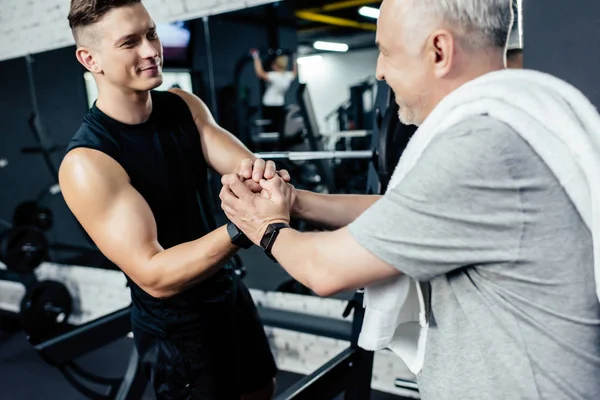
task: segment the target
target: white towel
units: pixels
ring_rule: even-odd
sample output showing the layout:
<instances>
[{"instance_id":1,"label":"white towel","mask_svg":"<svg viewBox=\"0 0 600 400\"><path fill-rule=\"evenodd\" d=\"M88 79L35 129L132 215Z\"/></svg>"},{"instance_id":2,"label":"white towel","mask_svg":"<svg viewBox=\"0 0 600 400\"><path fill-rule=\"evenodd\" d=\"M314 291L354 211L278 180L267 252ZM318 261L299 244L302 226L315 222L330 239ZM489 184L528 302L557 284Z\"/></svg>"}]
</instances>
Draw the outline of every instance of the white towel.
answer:
<instances>
[{"instance_id":1,"label":"white towel","mask_svg":"<svg viewBox=\"0 0 600 400\"><path fill-rule=\"evenodd\" d=\"M389 184L388 191L397 186L416 164L432 139L458 123L473 116L486 114L509 125L525 140L550 168L564 188L592 235L596 286L597 295L600 300L600 118L597 110L581 92L566 82L547 74L530 70L503 70L490 73L465 84L443 99L418 129L403 154ZM359 340L359 346L368 350L390 349L403 359L411 371L417 375L421 370L424 360L428 322L424 317L425 313L423 297L419 284L406 276L401 276L393 280L366 288L364 305L366 309L364 322Z\"/></svg>"}]
</instances>

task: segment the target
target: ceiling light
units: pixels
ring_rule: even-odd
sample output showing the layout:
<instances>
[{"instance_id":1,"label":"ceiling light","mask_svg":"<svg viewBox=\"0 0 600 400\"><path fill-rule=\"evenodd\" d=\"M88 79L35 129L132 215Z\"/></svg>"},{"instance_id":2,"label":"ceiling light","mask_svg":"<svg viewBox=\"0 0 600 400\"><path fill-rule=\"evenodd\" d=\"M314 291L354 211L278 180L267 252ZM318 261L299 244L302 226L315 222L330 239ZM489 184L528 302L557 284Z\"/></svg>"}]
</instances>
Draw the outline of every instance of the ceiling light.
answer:
<instances>
[{"instance_id":1,"label":"ceiling light","mask_svg":"<svg viewBox=\"0 0 600 400\"><path fill-rule=\"evenodd\" d=\"M328 42L320 41L316 41L313 45L314 48L318 50L331 51L344 52L348 51L349 46L347 44L341 43Z\"/></svg>"},{"instance_id":2,"label":"ceiling light","mask_svg":"<svg viewBox=\"0 0 600 400\"><path fill-rule=\"evenodd\" d=\"M299 57L296 62L300 65L317 64L322 62L324 58L320 55L314 55L312 56L307 56Z\"/></svg>"},{"instance_id":3,"label":"ceiling light","mask_svg":"<svg viewBox=\"0 0 600 400\"><path fill-rule=\"evenodd\" d=\"M365 17L376 19L379 17L380 11L379 9L371 7L366 6L362 6L358 11L359 14Z\"/></svg>"}]
</instances>

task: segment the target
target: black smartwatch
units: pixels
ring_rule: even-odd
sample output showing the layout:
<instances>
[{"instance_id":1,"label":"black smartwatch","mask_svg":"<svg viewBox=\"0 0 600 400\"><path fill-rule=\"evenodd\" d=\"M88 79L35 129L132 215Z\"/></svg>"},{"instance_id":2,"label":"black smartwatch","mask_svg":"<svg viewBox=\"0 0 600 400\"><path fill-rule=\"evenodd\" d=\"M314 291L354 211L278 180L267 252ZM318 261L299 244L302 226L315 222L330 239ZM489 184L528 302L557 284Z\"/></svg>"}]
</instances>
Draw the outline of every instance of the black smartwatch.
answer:
<instances>
[{"instance_id":1,"label":"black smartwatch","mask_svg":"<svg viewBox=\"0 0 600 400\"><path fill-rule=\"evenodd\" d=\"M250 248L253 244L248 238L236 225L231 222L228 222L227 227L227 231L231 239L231 243L236 246L241 248L246 249Z\"/></svg>"},{"instance_id":2,"label":"black smartwatch","mask_svg":"<svg viewBox=\"0 0 600 400\"><path fill-rule=\"evenodd\" d=\"M289 224L283 223L275 223L269 225L266 230L260 243L260 247L264 250L265 254L274 261L276 261L271 252L272 248L279 233L281 229L290 228Z\"/></svg>"}]
</instances>

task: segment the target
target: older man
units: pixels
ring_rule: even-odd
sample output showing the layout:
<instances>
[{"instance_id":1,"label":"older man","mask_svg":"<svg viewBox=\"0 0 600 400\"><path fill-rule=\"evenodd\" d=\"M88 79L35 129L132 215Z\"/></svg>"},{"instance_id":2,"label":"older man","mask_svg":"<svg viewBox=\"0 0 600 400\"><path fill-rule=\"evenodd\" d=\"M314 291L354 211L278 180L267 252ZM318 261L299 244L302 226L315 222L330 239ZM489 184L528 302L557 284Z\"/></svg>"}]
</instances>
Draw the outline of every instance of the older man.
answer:
<instances>
[{"instance_id":1,"label":"older man","mask_svg":"<svg viewBox=\"0 0 600 400\"><path fill-rule=\"evenodd\" d=\"M579 210L578 194L569 195L554 172L524 137L534 130L549 143L555 132L547 120L570 116L577 112L558 101L560 112L552 114L529 103L532 115L523 116L522 107L504 107L506 101L489 103L485 92L469 106L480 111L454 122L444 120L448 104L491 80L502 93L502 80L512 84L512 76L528 82L543 78L529 71L505 70L505 47L512 19L509 0L384 0L376 34L380 50L376 77L386 80L395 93L402 123L420 125L416 141L425 141L435 119L447 125L431 139L399 184L391 185L385 196L324 195L295 190L278 178L260 181L264 191L254 195L235 174L223 177L222 207L230 219L255 243L276 259L292 276L321 295L368 286L403 275L431 284L431 318L423 367L418 377L422 399L577 399L600 398L600 308L594 282L593 236ZM331 233L301 233L288 228L290 215L330 226ZM527 125L494 116L512 112ZM579 160L568 153L562 155L566 166ZM528 96L525 88L517 96Z\"/></svg>"}]
</instances>

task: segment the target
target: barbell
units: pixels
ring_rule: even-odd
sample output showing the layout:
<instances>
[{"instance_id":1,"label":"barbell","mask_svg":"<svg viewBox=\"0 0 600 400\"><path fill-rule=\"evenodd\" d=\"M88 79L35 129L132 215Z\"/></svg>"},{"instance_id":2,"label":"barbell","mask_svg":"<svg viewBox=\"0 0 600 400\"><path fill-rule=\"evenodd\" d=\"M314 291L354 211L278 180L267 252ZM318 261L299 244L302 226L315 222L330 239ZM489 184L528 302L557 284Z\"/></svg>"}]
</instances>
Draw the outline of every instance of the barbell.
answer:
<instances>
[{"instance_id":1,"label":"barbell","mask_svg":"<svg viewBox=\"0 0 600 400\"><path fill-rule=\"evenodd\" d=\"M307 161L316 160L341 159L370 159L374 158L376 154L376 150L360 150L358 151L304 151L296 152L292 151L280 152L269 152L255 153L255 156L262 159L271 160Z\"/></svg>"},{"instance_id":2,"label":"barbell","mask_svg":"<svg viewBox=\"0 0 600 400\"><path fill-rule=\"evenodd\" d=\"M278 152L263 152L255 153L256 157L267 160L309 161L343 159L344 160L372 160L374 166L378 173L380 180L385 188L399 160L401 155L417 128L415 126L411 126L400 124L398 118L398 107L394 102L386 111L376 131L377 136L373 142L376 146L370 150L346 151L306 151L296 152L292 151Z\"/></svg>"}]
</instances>

